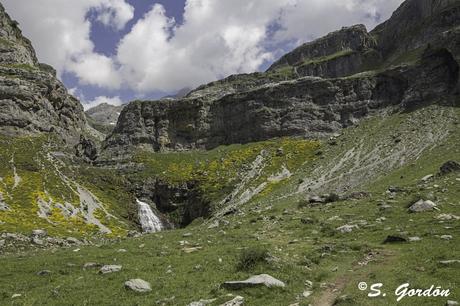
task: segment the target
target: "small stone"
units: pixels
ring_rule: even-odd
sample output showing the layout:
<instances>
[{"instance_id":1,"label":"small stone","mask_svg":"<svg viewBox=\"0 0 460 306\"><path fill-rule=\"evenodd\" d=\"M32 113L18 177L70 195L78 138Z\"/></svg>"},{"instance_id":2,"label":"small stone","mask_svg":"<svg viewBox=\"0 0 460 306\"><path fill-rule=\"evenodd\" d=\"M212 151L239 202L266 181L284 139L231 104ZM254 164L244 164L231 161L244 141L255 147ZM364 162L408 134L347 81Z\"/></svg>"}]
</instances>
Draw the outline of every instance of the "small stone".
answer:
<instances>
[{"instance_id":1,"label":"small stone","mask_svg":"<svg viewBox=\"0 0 460 306\"><path fill-rule=\"evenodd\" d=\"M446 302L446 306L456 306L460 305L459 302L451 300L449 300Z\"/></svg>"},{"instance_id":2,"label":"small stone","mask_svg":"<svg viewBox=\"0 0 460 306\"><path fill-rule=\"evenodd\" d=\"M18 298L22 296L22 294L13 294L11 298L13 299Z\"/></svg>"},{"instance_id":3,"label":"small stone","mask_svg":"<svg viewBox=\"0 0 460 306\"><path fill-rule=\"evenodd\" d=\"M460 260L442 260L444 261L439 261L440 264L444 265L459 264L460 262Z\"/></svg>"},{"instance_id":4,"label":"small stone","mask_svg":"<svg viewBox=\"0 0 460 306\"><path fill-rule=\"evenodd\" d=\"M126 281L124 285L127 289L133 290L133 291L142 293L152 291L150 283L141 279L131 279L127 281Z\"/></svg>"},{"instance_id":5,"label":"small stone","mask_svg":"<svg viewBox=\"0 0 460 306\"><path fill-rule=\"evenodd\" d=\"M182 251L188 254L191 253L197 252L198 251L202 249L202 247L190 247L188 248L183 248Z\"/></svg>"},{"instance_id":6,"label":"small stone","mask_svg":"<svg viewBox=\"0 0 460 306\"><path fill-rule=\"evenodd\" d=\"M221 306L240 306L244 304L244 298L241 296L236 296L235 298L220 305Z\"/></svg>"},{"instance_id":7,"label":"small stone","mask_svg":"<svg viewBox=\"0 0 460 306\"><path fill-rule=\"evenodd\" d=\"M413 236L415 237L410 237L408 238L409 242L416 242L421 241L421 238L417 236Z\"/></svg>"},{"instance_id":8,"label":"small stone","mask_svg":"<svg viewBox=\"0 0 460 306\"><path fill-rule=\"evenodd\" d=\"M303 292L302 295L304 298L307 298L314 292L307 290Z\"/></svg>"},{"instance_id":9,"label":"small stone","mask_svg":"<svg viewBox=\"0 0 460 306\"><path fill-rule=\"evenodd\" d=\"M323 198L319 196L316 195L309 197L308 201L310 201L308 202L314 204L318 204L325 203L326 202L324 198Z\"/></svg>"},{"instance_id":10,"label":"small stone","mask_svg":"<svg viewBox=\"0 0 460 306\"><path fill-rule=\"evenodd\" d=\"M433 174L428 174L430 175L427 175L420 180L425 183L426 182L432 179L434 176Z\"/></svg>"},{"instance_id":11,"label":"small stone","mask_svg":"<svg viewBox=\"0 0 460 306\"><path fill-rule=\"evenodd\" d=\"M83 265L83 269L88 269L99 268L103 266L103 265L98 263L92 262L88 262Z\"/></svg>"},{"instance_id":12,"label":"small stone","mask_svg":"<svg viewBox=\"0 0 460 306\"><path fill-rule=\"evenodd\" d=\"M214 302L217 299L206 299L208 300L201 299L201 300L193 302L187 305L188 306L205 306L210 304Z\"/></svg>"},{"instance_id":13,"label":"small stone","mask_svg":"<svg viewBox=\"0 0 460 306\"><path fill-rule=\"evenodd\" d=\"M37 272L38 277L39 276L43 276L50 275L52 272L48 270L44 270Z\"/></svg>"},{"instance_id":14,"label":"small stone","mask_svg":"<svg viewBox=\"0 0 460 306\"><path fill-rule=\"evenodd\" d=\"M439 237L442 239L445 240L450 240L454 237L451 235L443 235Z\"/></svg>"},{"instance_id":15,"label":"small stone","mask_svg":"<svg viewBox=\"0 0 460 306\"><path fill-rule=\"evenodd\" d=\"M437 220L447 221L454 220L460 220L460 217L457 216L452 214L441 214L436 217Z\"/></svg>"},{"instance_id":16,"label":"small stone","mask_svg":"<svg viewBox=\"0 0 460 306\"><path fill-rule=\"evenodd\" d=\"M110 273L119 272L122 268L122 266L120 265L106 265L102 267L99 272L101 274L106 274Z\"/></svg>"},{"instance_id":17,"label":"small stone","mask_svg":"<svg viewBox=\"0 0 460 306\"><path fill-rule=\"evenodd\" d=\"M185 239L185 237L191 237L192 235L192 233L185 233L182 235Z\"/></svg>"},{"instance_id":18,"label":"small stone","mask_svg":"<svg viewBox=\"0 0 460 306\"><path fill-rule=\"evenodd\" d=\"M306 279L305 284L306 287L311 289L312 287L313 289L313 282L309 280L307 280Z\"/></svg>"},{"instance_id":19,"label":"small stone","mask_svg":"<svg viewBox=\"0 0 460 306\"><path fill-rule=\"evenodd\" d=\"M341 233L349 233L353 231L354 229L358 229L360 228L356 225L352 225L346 224L348 225L344 225L337 228L335 229Z\"/></svg>"},{"instance_id":20,"label":"small stone","mask_svg":"<svg viewBox=\"0 0 460 306\"><path fill-rule=\"evenodd\" d=\"M117 252L120 253L125 253L128 251L125 249L118 249Z\"/></svg>"}]
</instances>

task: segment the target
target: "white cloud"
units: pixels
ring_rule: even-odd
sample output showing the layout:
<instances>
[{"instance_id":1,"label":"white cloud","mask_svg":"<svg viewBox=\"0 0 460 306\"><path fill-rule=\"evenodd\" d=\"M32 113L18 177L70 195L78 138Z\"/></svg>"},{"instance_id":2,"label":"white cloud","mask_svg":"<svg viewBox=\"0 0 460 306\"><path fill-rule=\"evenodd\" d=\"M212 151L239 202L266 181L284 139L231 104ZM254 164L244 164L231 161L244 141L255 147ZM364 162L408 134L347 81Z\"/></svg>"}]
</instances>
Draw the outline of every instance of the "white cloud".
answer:
<instances>
[{"instance_id":1,"label":"white cloud","mask_svg":"<svg viewBox=\"0 0 460 306\"><path fill-rule=\"evenodd\" d=\"M239 0L227 1L205 0L188 0L186 4L183 25L177 25L173 19L167 17L163 7L157 4L141 19L136 23L131 32L121 40L116 59L120 65L122 77L130 87L141 92L177 90L184 87L193 87L231 74L255 71L266 61L280 55L275 48L266 48L280 45L294 47L300 43L313 39L346 25L364 23L372 29L382 18L386 19L402 0L279 0L274 1L260 0ZM275 33L270 32L270 28L277 29Z\"/></svg>"},{"instance_id":2,"label":"white cloud","mask_svg":"<svg viewBox=\"0 0 460 306\"><path fill-rule=\"evenodd\" d=\"M391 14L404 0L343 0L339 1L331 0L292 0L290 4L284 8L279 20L279 24L283 29L279 31L275 34L275 41L295 40L298 43L312 40L325 34L339 29L344 26L348 26L360 23L365 24L369 30L373 29L375 26L390 17Z\"/></svg>"},{"instance_id":3,"label":"white cloud","mask_svg":"<svg viewBox=\"0 0 460 306\"><path fill-rule=\"evenodd\" d=\"M134 9L135 8L123 1L115 0L108 0L102 2L96 10L98 14L97 20L107 26L111 26L118 30L122 30L125 26L134 16Z\"/></svg>"},{"instance_id":4,"label":"white cloud","mask_svg":"<svg viewBox=\"0 0 460 306\"><path fill-rule=\"evenodd\" d=\"M83 101L82 104L84 107L85 111L100 104L104 103L117 106L122 105L123 103L119 96L111 97L103 96L99 96L94 99L95 100L89 101Z\"/></svg>"},{"instance_id":5,"label":"white cloud","mask_svg":"<svg viewBox=\"0 0 460 306\"><path fill-rule=\"evenodd\" d=\"M32 39L40 60L52 64L59 72L68 71L73 72L83 84L115 89L125 86L142 94L158 91L172 91L187 87L192 87L236 73L252 72L259 69L267 61L273 60L288 48L292 48L302 42L311 40L347 25L363 23L370 29L387 18L403 0L235 0L230 1L210 0L187 0L182 24L177 24L174 19L168 17L162 5L156 4L145 14L121 40L114 56L110 58L94 52L94 45L90 38L91 23L86 18L89 11L97 12L97 21L107 26L120 30L133 18L133 8L124 0L82 0L78 1L50 0L3 0L8 11L19 20L26 35Z\"/></svg>"},{"instance_id":6,"label":"white cloud","mask_svg":"<svg viewBox=\"0 0 460 306\"><path fill-rule=\"evenodd\" d=\"M68 67L79 79L81 84L86 85L94 85L111 89L120 88L121 80L112 60L106 56L94 53L91 53L78 56L68 63Z\"/></svg>"},{"instance_id":7,"label":"white cloud","mask_svg":"<svg viewBox=\"0 0 460 306\"><path fill-rule=\"evenodd\" d=\"M264 50L264 42L267 37L267 27L270 22L277 17L283 4L287 4L289 0L268 1L264 0L243 0L223 1L201 0L188 0L186 4L183 25L177 26L174 20L166 16L163 6L157 4L141 19L136 23L131 32L122 39L118 49L117 59L122 68L123 77L130 86L140 91L153 91L157 90L168 91L176 90L185 87L191 87L235 73L251 72L257 70L264 61L271 58L271 53Z\"/></svg>"},{"instance_id":8,"label":"white cloud","mask_svg":"<svg viewBox=\"0 0 460 306\"><path fill-rule=\"evenodd\" d=\"M93 43L90 38L91 23L87 18L88 13L93 10L98 14L100 22L120 30L133 16L134 8L123 0L81 0L77 1L65 0L36 0L32 1L22 0L3 0L2 2L11 16L18 20L25 35L31 39L35 48L40 61L48 63L55 67L59 75L66 71L75 73L79 78L82 84L91 84L111 88L119 86L119 79L115 76L107 77L116 73L112 59L95 52Z\"/></svg>"}]
</instances>

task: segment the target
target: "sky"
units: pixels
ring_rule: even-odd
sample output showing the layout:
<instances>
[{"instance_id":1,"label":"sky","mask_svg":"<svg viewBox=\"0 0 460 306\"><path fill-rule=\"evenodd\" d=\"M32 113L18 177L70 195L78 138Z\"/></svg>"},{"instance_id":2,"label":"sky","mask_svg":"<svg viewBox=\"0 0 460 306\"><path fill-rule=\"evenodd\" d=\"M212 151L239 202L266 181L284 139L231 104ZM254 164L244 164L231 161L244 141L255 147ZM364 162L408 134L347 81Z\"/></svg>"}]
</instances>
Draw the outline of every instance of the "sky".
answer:
<instances>
[{"instance_id":1,"label":"sky","mask_svg":"<svg viewBox=\"0 0 460 306\"><path fill-rule=\"evenodd\" d=\"M137 99L154 99L173 94L184 88L192 88L237 73L246 73L265 70L273 61L302 43L310 41L342 27L357 24L365 24L369 30L390 17L390 15L404 0L170 0L0 0L12 18L18 21L25 36L32 41L39 60L55 67L59 77L73 94L88 108L103 102L118 105Z\"/></svg>"}]
</instances>

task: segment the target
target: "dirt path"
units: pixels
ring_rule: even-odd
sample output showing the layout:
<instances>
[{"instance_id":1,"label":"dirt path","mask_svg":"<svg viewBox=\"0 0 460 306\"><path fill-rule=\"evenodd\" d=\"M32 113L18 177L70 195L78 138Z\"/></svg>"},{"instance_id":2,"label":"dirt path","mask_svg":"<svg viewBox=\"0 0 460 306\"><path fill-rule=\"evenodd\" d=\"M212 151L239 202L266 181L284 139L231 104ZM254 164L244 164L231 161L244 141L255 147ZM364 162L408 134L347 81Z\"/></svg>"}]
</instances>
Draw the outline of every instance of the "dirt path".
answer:
<instances>
[{"instance_id":1,"label":"dirt path","mask_svg":"<svg viewBox=\"0 0 460 306\"><path fill-rule=\"evenodd\" d=\"M369 271L362 271L367 265L373 263L372 270L387 265L392 261L395 254L387 250L380 250L371 252L365 255L363 259L353 263L352 268L353 272L349 272L348 274L338 276L331 285L321 293L318 297L313 300L312 305L315 306L332 306L338 297L341 295L347 284L355 282L357 283L360 280L365 279Z\"/></svg>"}]
</instances>

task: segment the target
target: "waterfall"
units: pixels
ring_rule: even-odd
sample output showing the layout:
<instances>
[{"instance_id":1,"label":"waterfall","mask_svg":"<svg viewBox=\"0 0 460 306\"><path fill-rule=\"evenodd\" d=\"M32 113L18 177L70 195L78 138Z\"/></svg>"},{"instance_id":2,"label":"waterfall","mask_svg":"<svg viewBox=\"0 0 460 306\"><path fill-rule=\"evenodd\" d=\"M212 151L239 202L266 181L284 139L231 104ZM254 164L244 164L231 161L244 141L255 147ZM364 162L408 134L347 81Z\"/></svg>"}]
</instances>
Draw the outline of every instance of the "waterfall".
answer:
<instances>
[{"instance_id":1,"label":"waterfall","mask_svg":"<svg viewBox=\"0 0 460 306\"><path fill-rule=\"evenodd\" d=\"M136 201L139 207L138 216L139 214L139 221L142 227L143 232L148 233L152 233L160 231L164 229L163 225L160 219L152 210L149 204L148 204L137 199L136 200Z\"/></svg>"}]
</instances>

